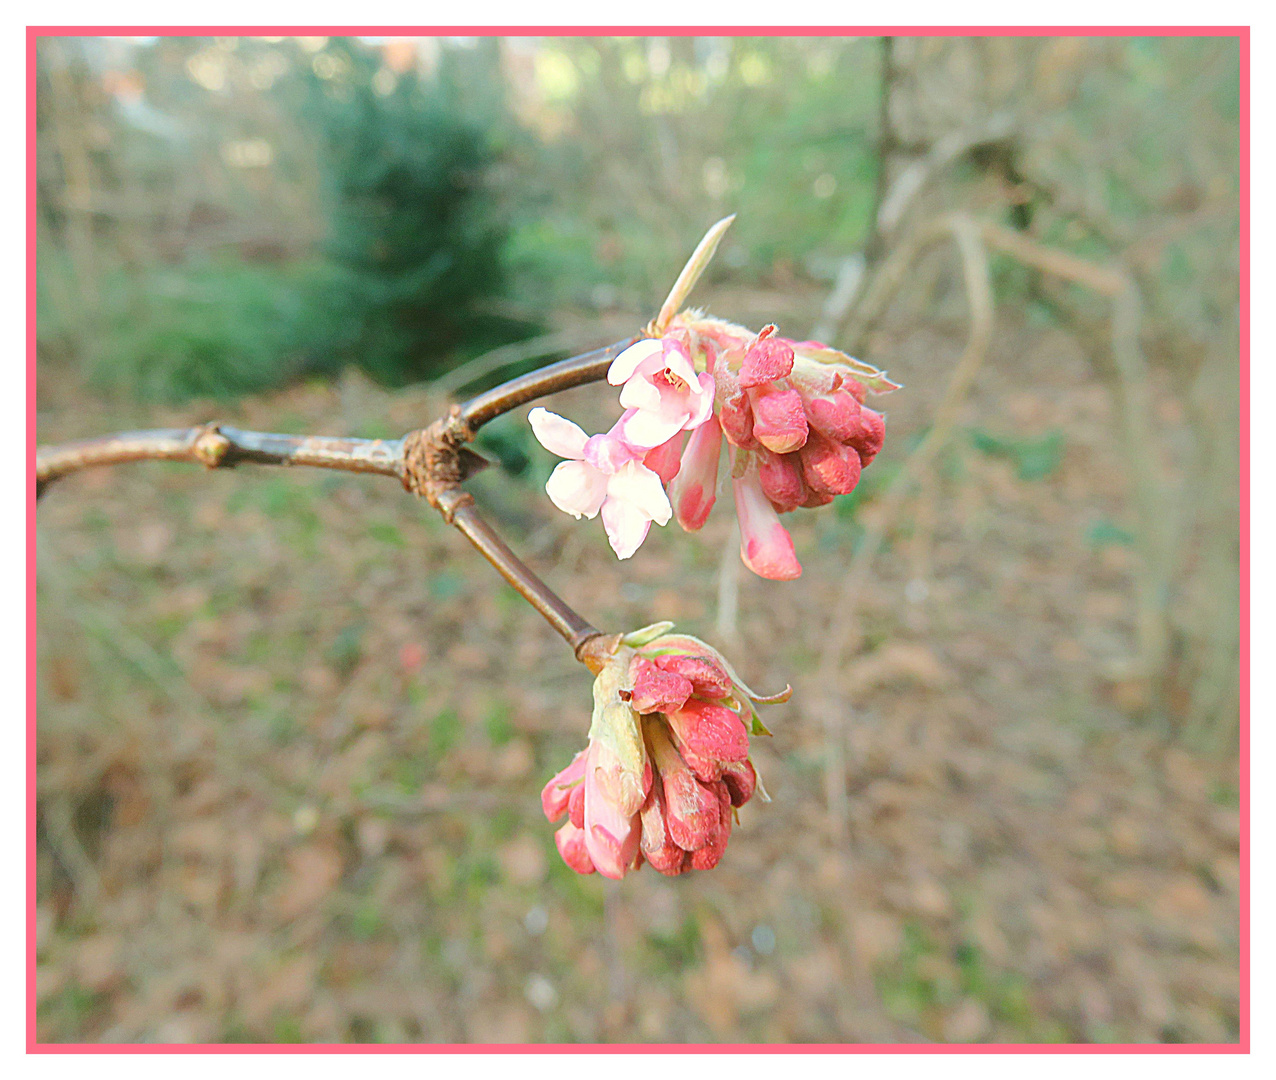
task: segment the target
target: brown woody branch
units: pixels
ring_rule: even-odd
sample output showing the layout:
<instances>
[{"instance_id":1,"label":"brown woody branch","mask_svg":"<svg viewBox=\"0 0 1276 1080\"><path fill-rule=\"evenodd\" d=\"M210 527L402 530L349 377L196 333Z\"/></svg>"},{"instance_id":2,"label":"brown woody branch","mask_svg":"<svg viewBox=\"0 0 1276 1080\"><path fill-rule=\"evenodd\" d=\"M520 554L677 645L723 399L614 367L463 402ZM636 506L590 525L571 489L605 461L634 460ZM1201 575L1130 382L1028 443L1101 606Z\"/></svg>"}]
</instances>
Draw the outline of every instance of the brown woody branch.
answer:
<instances>
[{"instance_id":1,"label":"brown woody branch","mask_svg":"<svg viewBox=\"0 0 1276 1080\"><path fill-rule=\"evenodd\" d=\"M302 465L398 477L407 490L426 498L570 644L579 659L592 667L595 658L588 644L605 640L600 632L568 605L520 559L478 512L472 496L459 485L491 463L467 446L486 422L537 398L603 378L616 355L638 338L634 337L550 365L514 379L451 408L449 414L427 427L395 440L290 435L245 431L212 422L192 428L129 432L38 449L36 461L37 498L57 479L82 469L147 460L180 461L219 469L246 463L289 466Z\"/></svg>"},{"instance_id":2,"label":"brown woody branch","mask_svg":"<svg viewBox=\"0 0 1276 1080\"><path fill-rule=\"evenodd\" d=\"M229 468L244 462L278 465L308 465L357 472L367 472L401 477L402 440L380 440L286 435L240 430L214 422L187 429L164 429L127 432L38 449L36 464L37 493L42 495L50 484L61 477L86 468L148 460L165 460L201 464L211 468Z\"/></svg>"},{"instance_id":3,"label":"brown woody branch","mask_svg":"<svg viewBox=\"0 0 1276 1080\"><path fill-rule=\"evenodd\" d=\"M490 463L467 447L484 423L537 398L603 378L615 357L640 337L635 337L570 358L510 380L457 406L432 424L394 441L280 435L241 431L213 423L190 429L132 432L38 450L36 468L37 499L54 480L83 468L144 460L170 460L200 463L211 468L228 467L244 462L284 465L297 464L397 476L408 490L427 499L569 643L578 658L596 673L618 638L605 636L574 611L519 559L475 509L473 497L459 485ZM658 336L696 283L735 215L712 225L684 267L647 334Z\"/></svg>"}]
</instances>

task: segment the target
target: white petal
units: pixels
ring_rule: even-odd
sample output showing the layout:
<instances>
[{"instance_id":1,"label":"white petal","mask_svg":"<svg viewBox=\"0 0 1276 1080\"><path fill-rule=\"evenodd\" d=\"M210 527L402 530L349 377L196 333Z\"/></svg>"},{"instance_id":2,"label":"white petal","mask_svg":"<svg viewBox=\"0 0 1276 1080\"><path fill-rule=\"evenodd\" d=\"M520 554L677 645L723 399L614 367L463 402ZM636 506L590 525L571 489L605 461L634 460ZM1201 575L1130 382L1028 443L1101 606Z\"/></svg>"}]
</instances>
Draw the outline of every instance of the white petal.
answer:
<instances>
[{"instance_id":1,"label":"white petal","mask_svg":"<svg viewBox=\"0 0 1276 1080\"><path fill-rule=\"evenodd\" d=\"M696 373L693 365L680 348L672 347L665 352L663 359L665 367L688 384L694 386L696 382Z\"/></svg>"},{"instance_id":2,"label":"white petal","mask_svg":"<svg viewBox=\"0 0 1276 1080\"><path fill-rule=\"evenodd\" d=\"M659 477L654 471L636 462L629 462L608 479L607 490L608 501L621 500L634 506L648 518L663 526L668 522L672 514L672 509Z\"/></svg>"},{"instance_id":3,"label":"white petal","mask_svg":"<svg viewBox=\"0 0 1276 1080\"><path fill-rule=\"evenodd\" d=\"M624 422L623 433L625 439L633 445L645 448L653 448L662 444L683 428L686 417L686 410L678 410L672 418L647 410L637 410Z\"/></svg>"},{"instance_id":4,"label":"white petal","mask_svg":"<svg viewBox=\"0 0 1276 1080\"><path fill-rule=\"evenodd\" d=\"M632 504L619 499L608 498L604 503L602 509L602 518L610 544L619 559L629 559L644 542L650 526L650 518Z\"/></svg>"},{"instance_id":5,"label":"white petal","mask_svg":"<svg viewBox=\"0 0 1276 1080\"><path fill-rule=\"evenodd\" d=\"M647 338L634 344L617 356L609 368L607 378L610 385L619 385L626 382L643 361L663 351L663 345L660 340Z\"/></svg>"},{"instance_id":6,"label":"white petal","mask_svg":"<svg viewBox=\"0 0 1276 1080\"><path fill-rule=\"evenodd\" d=\"M558 465L546 484L546 492L555 506L579 519L583 515L591 519L597 515L606 496L608 477L584 462L576 461L565 461Z\"/></svg>"},{"instance_id":7,"label":"white petal","mask_svg":"<svg viewBox=\"0 0 1276 1080\"><path fill-rule=\"evenodd\" d=\"M585 443L588 437L580 427L571 421L540 407L531 410L528 415L529 422L538 441L547 449L558 456L570 459L579 459L583 454Z\"/></svg>"},{"instance_id":8,"label":"white petal","mask_svg":"<svg viewBox=\"0 0 1276 1080\"><path fill-rule=\"evenodd\" d=\"M698 427L705 422L712 413L715 389L713 377L707 373L703 373L698 376L698 382L692 384L693 388L690 398L691 414L686 423L686 428L690 430Z\"/></svg>"},{"instance_id":9,"label":"white petal","mask_svg":"<svg viewBox=\"0 0 1276 1080\"><path fill-rule=\"evenodd\" d=\"M620 392L619 400L622 407L626 409L660 410L662 402L662 397L659 389L652 382L645 378L640 377L631 379L625 383Z\"/></svg>"},{"instance_id":10,"label":"white petal","mask_svg":"<svg viewBox=\"0 0 1276 1080\"><path fill-rule=\"evenodd\" d=\"M618 430L619 424L604 435L593 436L585 443L583 460L592 467L608 475L615 473L623 464L634 459L642 454L642 450L636 450L624 440L623 430Z\"/></svg>"}]
</instances>

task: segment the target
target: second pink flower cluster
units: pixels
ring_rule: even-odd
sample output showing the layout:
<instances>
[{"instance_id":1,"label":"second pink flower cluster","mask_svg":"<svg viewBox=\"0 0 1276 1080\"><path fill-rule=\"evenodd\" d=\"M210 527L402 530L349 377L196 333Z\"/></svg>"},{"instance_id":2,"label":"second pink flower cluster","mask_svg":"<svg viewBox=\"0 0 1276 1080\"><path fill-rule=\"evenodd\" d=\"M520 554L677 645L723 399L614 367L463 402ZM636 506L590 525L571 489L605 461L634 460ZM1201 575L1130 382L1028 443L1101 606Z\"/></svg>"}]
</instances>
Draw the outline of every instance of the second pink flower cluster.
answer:
<instances>
[{"instance_id":1,"label":"second pink flower cluster","mask_svg":"<svg viewBox=\"0 0 1276 1080\"><path fill-rule=\"evenodd\" d=\"M727 441L744 564L762 577L785 580L801 574L791 538L777 515L803 507L816 507L852 490L883 443L884 417L863 405L867 391L887 392L898 387L881 372L817 342L793 342L776 336L771 325L758 334L697 312L683 312L661 338L640 341L620 354L609 369L608 382L621 386L622 418L605 434L590 436L569 420L538 407L528 415L538 441L565 460L554 470L545 490L556 506L578 518L600 516L616 556L629 559L645 539L652 521L664 526L674 515L686 531L701 529L715 501L723 435Z\"/></svg>"}]
</instances>

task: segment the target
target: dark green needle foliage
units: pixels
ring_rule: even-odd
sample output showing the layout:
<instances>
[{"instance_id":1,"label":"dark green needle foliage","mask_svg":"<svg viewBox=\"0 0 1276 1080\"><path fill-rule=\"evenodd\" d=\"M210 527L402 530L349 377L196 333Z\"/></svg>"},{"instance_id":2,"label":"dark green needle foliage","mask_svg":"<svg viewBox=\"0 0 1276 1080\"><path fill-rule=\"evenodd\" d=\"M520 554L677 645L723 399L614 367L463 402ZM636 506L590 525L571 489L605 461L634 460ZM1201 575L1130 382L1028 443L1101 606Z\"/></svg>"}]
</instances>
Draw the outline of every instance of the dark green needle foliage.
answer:
<instances>
[{"instance_id":1,"label":"dark green needle foliage","mask_svg":"<svg viewBox=\"0 0 1276 1080\"><path fill-rule=\"evenodd\" d=\"M353 362L384 383L399 384L438 375L464 356L526 332L518 322L492 313L502 282L502 252L509 229L494 181L506 125L495 51L482 42L471 48L443 48L434 73L407 72L390 83L373 51L356 41L337 41L328 46L337 66L326 79L311 75L305 110L321 137L329 210L326 270L315 288L307 352L312 370L333 371Z\"/></svg>"}]
</instances>

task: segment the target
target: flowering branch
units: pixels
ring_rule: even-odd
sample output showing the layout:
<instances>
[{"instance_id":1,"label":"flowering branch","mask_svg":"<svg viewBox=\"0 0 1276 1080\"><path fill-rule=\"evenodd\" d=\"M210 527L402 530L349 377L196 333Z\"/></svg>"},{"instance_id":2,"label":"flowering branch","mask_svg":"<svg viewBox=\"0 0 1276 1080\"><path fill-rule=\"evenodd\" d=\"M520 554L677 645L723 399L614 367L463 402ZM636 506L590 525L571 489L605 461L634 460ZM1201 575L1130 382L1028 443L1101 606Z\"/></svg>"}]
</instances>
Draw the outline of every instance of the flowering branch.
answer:
<instances>
[{"instance_id":1,"label":"flowering branch","mask_svg":"<svg viewBox=\"0 0 1276 1080\"><path fill-rule=\"evenodd\" d=\"M861 406L865 389L894 389L881 372L814 342L788 343L767 326L758 335L696 312L679 311L733 218L712 226L684 267L662 308L642 334L515 378L452 408L434 423L393 441L251 433L213 423L187 429L131 432L38 450L36 458L37 498L56 479L84 468L145 460L175 460L224 469L242 463L305 465L393 476L439 511L559 633L596 678L589 746L547 785L541 799L550 821L569 815L555 842L573 870L620 878L646 861L664 875L714 867L723 855L738 807L763 790L749 756L749 737L768 734L755 707L787 699L788 691L767 698L752 692L713 648L662 623L631 633L605 635L570 607L516 555L478 511L463 482L490 463L467 446L485 423L536 398L604 378L618 386L625 415L612 433L590 437L572 422L538 408L528 416L537 438L563 458L546 490L561 510L602 519L618 557L631 557L654 520L663 525L675 514L663 484L669 484L683 528L700 528L711 505L723 435L728 441L742 524L742 558L757 572L780 579L801 573L776 513L825 502L850 489L881 443L882 417ZM683 433L692 432L684 457Z\"/></svg>"}]
</instances>

